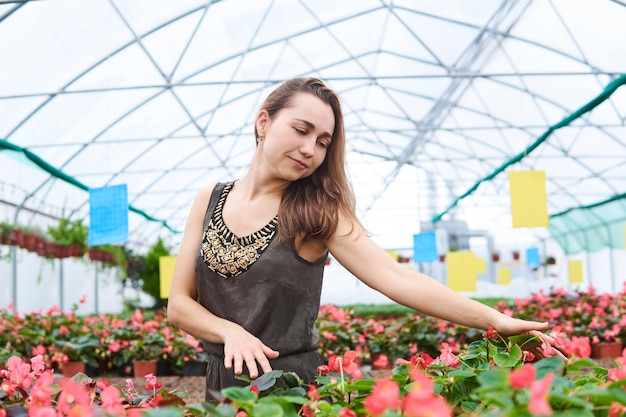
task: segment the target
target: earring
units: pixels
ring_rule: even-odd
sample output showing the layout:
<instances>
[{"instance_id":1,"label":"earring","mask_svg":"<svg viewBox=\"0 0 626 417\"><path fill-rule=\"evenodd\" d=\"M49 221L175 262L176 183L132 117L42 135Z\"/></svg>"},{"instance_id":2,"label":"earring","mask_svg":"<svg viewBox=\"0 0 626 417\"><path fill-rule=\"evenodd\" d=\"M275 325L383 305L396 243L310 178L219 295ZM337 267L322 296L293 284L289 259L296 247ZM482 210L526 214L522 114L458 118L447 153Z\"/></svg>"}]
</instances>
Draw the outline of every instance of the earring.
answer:
<instances>
[{"instance_id":1,"label":"earring","mask_svg":"<svg viewBox=\"0 0 626 417\"><path fill-rule=\"evenodd\" d=\"M259 136L258 141L261 142L266 138L263 136Z\"/></svg>"}]
</instances>

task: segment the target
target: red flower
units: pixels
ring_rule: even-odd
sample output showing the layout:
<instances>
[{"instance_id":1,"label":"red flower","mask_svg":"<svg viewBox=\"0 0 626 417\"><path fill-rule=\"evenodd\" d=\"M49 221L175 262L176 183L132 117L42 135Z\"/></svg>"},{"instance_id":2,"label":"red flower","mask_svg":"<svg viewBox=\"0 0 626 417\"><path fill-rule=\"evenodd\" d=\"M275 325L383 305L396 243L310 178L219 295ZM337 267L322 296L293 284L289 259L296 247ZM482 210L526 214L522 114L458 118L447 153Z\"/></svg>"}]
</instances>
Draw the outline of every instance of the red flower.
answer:
<instances>
[{"instance_id":1,"label":"red flower","mask_svg":"<svg viewBox=\"0 0 626 417\"><path fill-rule=\"evenodd\" d=\"M338 416L339 417L357 417L356 413L353 411L346 408L343 408L340 412Z\"/></svg>"},{"instance_id":2,"label":"red flower","mask_svg":"<svg viewBox=\"0 0 626 417\"><path fill-rule=\"evenodd\" d=\"M90 403L91 401L89 392L83 387L73 382L72 380L68 380L63 384L61 393L60 393L57 405L59 411L67 416L72 416L91 417L93 414L93 410Z\"/></svg>"},{"instance_id":3,"label":"red flower","mask_svg":"<svg viewBox=\"0 0 626 417\"><path fill-rule=\"evenodd\" d=\"M492 327L486 331L485 337L488 339L493 340L498 340L499 338L498 332L497 332L496 328Z\"/></svg>"},{"instance_id":4,"label":"red flower","mask_svg":"<svg viewBox=\"0 0 626 417\"><path fill-rule=\"evenodd\" d=\"M100 395L101 401L101 406L106 413L113 415L123 415L124 411L124 406L120 394L119 389L113 386L109 386L103 390Z\"/></svg>"},{"instance_id":5,"label":"red flower","mask_svg":"<svg viewBox=\"0 0 626 417\"><path fill-rule=\"evenodd\" d=\"M548 402L548 393L555 375L550 373L551 374L546 374L542 380L535 381L531 384L530 393L530 397L528 407L529 411L533 414L542 416L543 415L552 415L552 410Z\"/></svg>"},{"instance_id":6,"label":"red flower","mask_svg":"<svg viewBox=\"0 0 626 417\"><path fill-rule=\"evenodd\" d=\"M534 366L530 364L525 364L521 369L511 371L509 375L510 382L513 389L518 390L530 386L536 377L536 370Z\"/></svg>"},{"instance_id":7,"label":"red flower","mask_svg":"<svg viewBox=\"0 0 626 417\"><path fill-rule=\"evenodd\" d=\"M389 376L384 378L376 380L374 387L371 393L364 401L364 406L368 413L375 416L382 415L387 409L396 410L400 404L400 388Z\"/></svg>"},{"instance_id":8,"label":"red flower","mask_svg":"<svg viewBox=\"0 0 626 417\"><path fill-rule=\"evenodd\" d=\"M362 372L359 366L355 363L356 355L355 351L350 350L345 353L343 357L334 355L329 358L328 366L331 371L342 372L346 372L356 379L360 379L362 376Z\"/></svg>"},{"instance_id":9,"label":"red flower","mask_svg":"<svg viewBox=\"0 0 626 417\"><path fill-rule=\"evenodd\" d=\"M591 355L591 346L589 338L582 336L572 336L571 340L566 340L564 343L563 350L569 355L573 355L579 358L589 358Z\"/></svg>"}]
</instances>

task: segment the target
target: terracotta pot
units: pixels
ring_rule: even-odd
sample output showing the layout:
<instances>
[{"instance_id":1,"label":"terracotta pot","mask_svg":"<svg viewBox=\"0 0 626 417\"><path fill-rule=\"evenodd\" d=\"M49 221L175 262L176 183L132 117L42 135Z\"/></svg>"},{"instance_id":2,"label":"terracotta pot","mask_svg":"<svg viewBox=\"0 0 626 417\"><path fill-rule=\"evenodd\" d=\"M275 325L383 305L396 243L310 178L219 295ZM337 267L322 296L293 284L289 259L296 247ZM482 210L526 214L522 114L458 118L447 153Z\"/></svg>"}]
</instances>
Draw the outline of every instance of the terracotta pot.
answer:
<instances>
[{"instance_id":1,"label":"terracotta pot","mask_svg":"<svg viewBox=\"0 0 626 417\"><path fill-rule=\"evenodd\" d=\"M69 256L72 257L83 257L85 251L79 244L75 243L70 245L69 246Z\"/></svg>"},{"instance_id":2,"label":"terracotta pot","mask_svg":"<svg viewBox=\"0 0 626 417\"><path fill-rule=\"evenodd\" d=\"M24 236L23 230L19 229L14 229L9 232L8 237L8 241L10 245L22 246L23 242L23 234Z\"/></svg>"},{"instance_id":3,"label":"terracotta pot","mask_svg":"<svg viewBox=\"0 0 626 417\"><path fill-rule=\"evenodd\" d=\"M55 243L54 245L56 246L55 253L54 257L58 259L62 259L70 257L70 249L68 245L60 244Z\"/></svg>"},{"instance_id":4,"label":"terracotta pot","mask_svg":"<svg viewBox=\"0 0 626 417\"><path fill-rule=\"evenodd\" d=\"M512 254L513 259L515 260L519 260L520 258L520 253L518 251L514 251Z\"/></svg>"},{"instance_id":5,"label":"terracotta pot","mask_svg":"<svg viewBox=\"0 0 626 417\"><path fill-rule=\"evenodd\" d=\"M441 254L440 256L439 254L439 260L441 263L445 262L445 254Z\"/></svg>"},{"instance_id":6,"label":"terracotta pot","mask_svg":"<svg viewBox=\"0 0 626 417\"><path fill-rule=\"evenodd\" d=\"M493 252L492 257L493 262L499 262L500 258L500 254L496 253L494 253Z\"/></svg>"},{"instance_id":7,"label":"terracotta pot","mask_svg":"<svg viewBox=\"0 0 626 417\"><path fill-rule=\"evenodd\" d=\"M24 249L25 249L32 252L36 252L38 247L39 240L39 236L34 233L26 233L23 237L23 245Z\"/></svg>"},{"instance_id":8,"label":"terracotta pot","mask_svg":"<svg viewBox=\"0 0 626 417\"><path fill-rule=\"evenodd\" d=\"M592 358L596 359L605 358L619 358L622 354L623 345L621 341L615 341L613 342L602 342L592 345Z\"/></svg>"},{"instance_id":9,"label":"terracotta pot","mask_svg":"<svg viewBox=\"0 0 626 417\"><path fill-rule=\"evenodd\" d=\"M135 378L141 378L148 374L152 374L156 376L157 372L157 361L151 360L153 361L133 361L133 374Z\"/></svg>"},{"instance_id":10,"label":"terracotta pot","mask_svg":"<svg viewBox=\"0 0 626 417\"><path fill-rule=\"evenodd\" d=\"M64 377L70 378L79 373L85 373L85 363L81 361L71 361L63 363L62 368L62 373Z\"/></svg>"}]
</instances>

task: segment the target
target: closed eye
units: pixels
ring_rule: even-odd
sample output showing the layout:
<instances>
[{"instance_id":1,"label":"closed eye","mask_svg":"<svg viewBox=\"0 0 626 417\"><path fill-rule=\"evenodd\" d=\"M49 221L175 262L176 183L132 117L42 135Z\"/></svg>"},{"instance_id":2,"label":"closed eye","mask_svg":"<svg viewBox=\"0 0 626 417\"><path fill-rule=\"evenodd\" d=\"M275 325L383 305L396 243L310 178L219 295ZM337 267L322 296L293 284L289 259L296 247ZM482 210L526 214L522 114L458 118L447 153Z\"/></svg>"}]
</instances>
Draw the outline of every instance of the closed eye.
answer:
<instances>
[{"instance_id":1,"label":"closed eye","mask_svg":"<svg viewBox=\"0 0 626 417\"><path fill-rule=\"evenodd\" d=\"M304 135L303 136L307 134L306 130L301 129L297 128L294 128L296 132L300 135Z\"/></svg>"}]
</instances>

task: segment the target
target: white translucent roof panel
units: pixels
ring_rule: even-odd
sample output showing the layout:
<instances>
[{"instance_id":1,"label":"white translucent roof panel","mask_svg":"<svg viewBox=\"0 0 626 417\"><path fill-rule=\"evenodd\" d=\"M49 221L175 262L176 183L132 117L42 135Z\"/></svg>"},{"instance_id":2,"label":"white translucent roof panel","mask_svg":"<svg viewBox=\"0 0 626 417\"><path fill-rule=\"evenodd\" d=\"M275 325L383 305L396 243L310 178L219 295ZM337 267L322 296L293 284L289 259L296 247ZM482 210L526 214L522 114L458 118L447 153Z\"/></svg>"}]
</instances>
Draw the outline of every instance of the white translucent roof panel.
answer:
<instances>
[{"instance_id":1,"label":"white translucent roof panel","mask_svg":"<svg viewBox=\"0 0 626 417\"><path fill-rule=\"evenodd\" d=\"M626 7L621 0L422 1L248 0L171 2L166 0L63 0L52 2L25 1L0 3L0 78L0 119L0 216L21 222L46 225L64 210L74 218L88 217L88 192L42 170L14 149L29 151L85 188L126 183L132 206L180 231L196 192L206 184L242 177L254 151L253 124L262 100L281 80L296 76L317 76L340 94L345 116L348 167L357 197L359 213L372 233L387 246L410 244L410 235L419 231L420 223L440 214L468 222L472 229L490 229L494 234L511 227L507 170L535 169L546 170L549 212L553 214L582 205L600 202L626 192L626 87L620 87L595 108L551 134L527 156L524 152L552 127L598 97L608 85L626 72ZM181 236L134 212L130 218L130 244L140 247L158 234L175 247ZM480 185L464 199L456 199L521 153L522 159Z\"/></svg>"}]
</instances>

